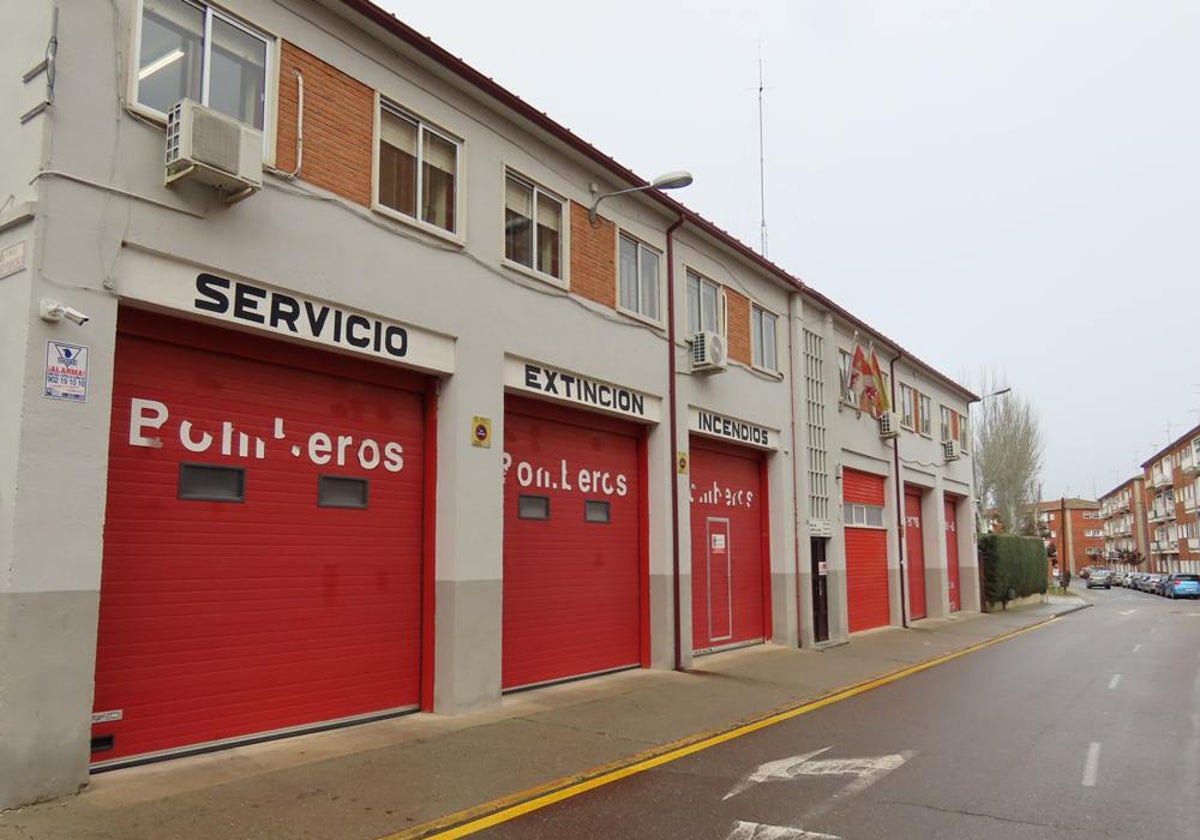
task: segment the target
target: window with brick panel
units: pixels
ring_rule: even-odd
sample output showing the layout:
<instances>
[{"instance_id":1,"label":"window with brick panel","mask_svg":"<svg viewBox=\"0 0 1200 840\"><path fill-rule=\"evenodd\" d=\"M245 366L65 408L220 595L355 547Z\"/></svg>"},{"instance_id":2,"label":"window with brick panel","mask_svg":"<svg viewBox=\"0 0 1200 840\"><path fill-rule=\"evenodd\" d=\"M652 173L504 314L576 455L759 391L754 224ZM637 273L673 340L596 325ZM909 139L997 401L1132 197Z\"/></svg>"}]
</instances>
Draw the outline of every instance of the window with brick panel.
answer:
<instances>
[{"instance_id":1,"label":"window with brick panel","mask_svg":"<svg viewBox=\"0 0 1200 840\"><path fill-rule=\"evenodd\" d=\"M457 214L459 155L459 142L389 103L381 105L380 122L377 199L379 205L396 213L450 233L458 233Z\"/></svg>"}]
</instances>

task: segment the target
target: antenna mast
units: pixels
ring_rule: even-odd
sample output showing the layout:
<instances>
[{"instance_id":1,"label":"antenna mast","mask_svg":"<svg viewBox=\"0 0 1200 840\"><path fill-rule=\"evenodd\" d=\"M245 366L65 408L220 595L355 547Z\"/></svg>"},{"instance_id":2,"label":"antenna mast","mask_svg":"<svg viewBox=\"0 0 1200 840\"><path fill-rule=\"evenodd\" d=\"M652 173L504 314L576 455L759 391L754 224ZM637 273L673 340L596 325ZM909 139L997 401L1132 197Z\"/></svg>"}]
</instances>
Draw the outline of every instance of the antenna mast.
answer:
<instances>
[{"instance_id":1,"label":"antenna mast","mask_svg":"<svg viewBox=\"0 0 1200 840\"><path fill-rule=\"evenodd\" d=\"M768 240L767 225L765 215L765 162L763 136L763 104L764 96L763 73L763 65L760 43L758 63L759 67L758 108L759 126L760 164L760 230L761 244L760 249L763 257L767 257L768 249L767 244Z\"/></svg>"}]
</instances>

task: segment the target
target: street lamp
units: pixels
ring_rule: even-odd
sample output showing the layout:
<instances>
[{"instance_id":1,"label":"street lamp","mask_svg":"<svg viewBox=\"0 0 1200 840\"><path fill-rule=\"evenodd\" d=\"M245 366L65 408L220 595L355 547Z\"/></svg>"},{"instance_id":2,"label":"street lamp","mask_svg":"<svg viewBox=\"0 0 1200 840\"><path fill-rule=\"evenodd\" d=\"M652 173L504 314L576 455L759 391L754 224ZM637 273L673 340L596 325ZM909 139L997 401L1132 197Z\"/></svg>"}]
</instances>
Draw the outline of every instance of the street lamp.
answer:
<instances>
[{"instance_id":1,"label":"street lamp","mask_svg":"<svg viewBox=\"0 0 1200 840\"><path fill-rule=\"evenodd\" d=\"M597 208L604 199L615 196L629 193L654 189L663 190L677 189L689 186L693 181L693 177L688 171L674 171L659 176L647 184L596 195L598 188L592 185L592 193L596 196L589 210L589 221L594 227L597 220Z\"/></svg>"}]
</instances>

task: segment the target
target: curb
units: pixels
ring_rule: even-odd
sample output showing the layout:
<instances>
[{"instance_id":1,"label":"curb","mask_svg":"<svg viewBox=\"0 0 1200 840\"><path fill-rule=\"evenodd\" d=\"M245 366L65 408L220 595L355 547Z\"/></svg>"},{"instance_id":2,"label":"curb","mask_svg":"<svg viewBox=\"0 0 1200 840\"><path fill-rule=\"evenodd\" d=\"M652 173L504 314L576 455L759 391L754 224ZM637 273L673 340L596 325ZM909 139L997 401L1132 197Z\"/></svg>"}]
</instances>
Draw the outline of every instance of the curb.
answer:
<instances>
[{"instance_id":1,"label":"curb","mask_svg":"<svg viewBox=\"0 0 1200 840\"><path fill-rule=\"evenodd\" d=\"M585 792L687 756L899 680L1050 624L1061 617L1091 607L1085 603L1027 625L910 665L905 665L864 680L805 697L748 718L656 746L644 751L475 806L381 837L376 840L421 840L426 837L447 840L464 837Z\"/></svg>"}]
</instances>

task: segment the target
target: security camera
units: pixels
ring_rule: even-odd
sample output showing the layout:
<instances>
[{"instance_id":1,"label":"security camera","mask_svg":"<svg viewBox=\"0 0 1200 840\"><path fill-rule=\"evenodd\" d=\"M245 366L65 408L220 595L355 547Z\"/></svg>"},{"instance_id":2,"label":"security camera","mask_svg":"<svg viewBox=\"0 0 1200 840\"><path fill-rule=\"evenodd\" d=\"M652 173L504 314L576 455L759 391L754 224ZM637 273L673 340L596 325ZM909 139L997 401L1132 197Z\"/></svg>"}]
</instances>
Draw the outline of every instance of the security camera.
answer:
<instances>
[{"instance_id":1,"label":"security camera","mask_svg":"<svg viewBox=\"0 0 1200 840\"><path fill-rule=\"evenodd\" d=\"M79 326L86 324L91 318L78 310L53 300L43 299L40 303L40 317L47 322L58 322L64 318Z\"/></svg>"}]
</instances>

